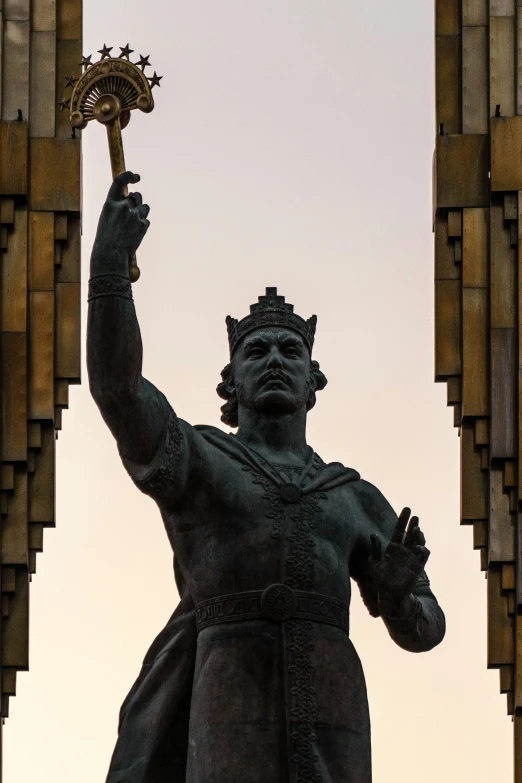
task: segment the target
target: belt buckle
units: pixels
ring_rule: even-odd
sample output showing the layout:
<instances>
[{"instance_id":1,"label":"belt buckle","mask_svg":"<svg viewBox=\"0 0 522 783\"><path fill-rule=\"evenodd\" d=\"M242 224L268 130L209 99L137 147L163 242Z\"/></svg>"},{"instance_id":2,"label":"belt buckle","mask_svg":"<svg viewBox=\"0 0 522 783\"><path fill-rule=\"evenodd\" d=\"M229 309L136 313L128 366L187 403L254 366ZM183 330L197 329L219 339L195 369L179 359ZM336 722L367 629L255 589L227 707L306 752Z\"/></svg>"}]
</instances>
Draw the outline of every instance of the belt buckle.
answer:
<instances>
[{"instance_id":1,"label":"belt buckle","mask_svg":"<svg viewBox=\"0 0 522 783\"><path fill-rule=\"evenodd\" d=\"M297 598L294 590L285 584L280 583L276 583L267 587L263 592L261 596L261 609L265 618L275 621L281 622L290 619L295 613L297 606Z\"/></svg>"}]
</instances>

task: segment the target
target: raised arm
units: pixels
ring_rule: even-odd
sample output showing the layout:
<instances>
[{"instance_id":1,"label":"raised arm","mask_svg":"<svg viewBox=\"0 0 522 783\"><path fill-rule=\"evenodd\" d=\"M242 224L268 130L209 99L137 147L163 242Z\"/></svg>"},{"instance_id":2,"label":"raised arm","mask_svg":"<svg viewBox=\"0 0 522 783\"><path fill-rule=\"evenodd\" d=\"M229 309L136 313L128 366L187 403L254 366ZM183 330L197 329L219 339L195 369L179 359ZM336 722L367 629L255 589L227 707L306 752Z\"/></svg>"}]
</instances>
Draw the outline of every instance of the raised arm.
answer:
<instances>
[{"instance_id":1,"label":"raised arm","mask_svg":"<svg viewBox=\"0 0 522 783\"><path fill-rule=\"evenodd\" d=\"M91 258L91 277L89 285L89 305L87 335L87 363L91 393L116 440L121 454L138 465L147 465L153 458L165 428L170 408L164 396L142 376L142 343L129 280L128 263L138 248L149 226L148 215L149 207L143 203L140 193L125 194L126 185L140 181L139 176L126 171L114 180L101 213Z\"/></svg>"}]
</instances>

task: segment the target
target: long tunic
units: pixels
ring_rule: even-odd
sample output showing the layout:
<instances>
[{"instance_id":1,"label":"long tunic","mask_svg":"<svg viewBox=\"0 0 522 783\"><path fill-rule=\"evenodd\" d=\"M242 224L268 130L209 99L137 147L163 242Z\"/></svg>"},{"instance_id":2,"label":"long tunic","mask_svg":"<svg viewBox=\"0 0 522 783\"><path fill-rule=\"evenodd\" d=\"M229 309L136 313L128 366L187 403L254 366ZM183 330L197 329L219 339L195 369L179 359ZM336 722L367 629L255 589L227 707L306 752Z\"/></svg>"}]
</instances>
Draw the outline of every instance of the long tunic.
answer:
<instances>
[{"instance_id":1,"label":"long tunic","mask_svg":"<svg viewBox=\"0 0 522 783\"><path fill-rule=\"evenodd\" d=\"M317 620L292 618L279 622L263 617L226 621L197 631L194 607L202 601L282 584L296 590L316 593L349 606L352 578L356 579L371 614L378 615L377 594L367 572L370 533L378 534L385 549L398 518L380 492L355 472L337 463L326 465L316 454L297 502L284 502L280 492L281 471L298 484L298 472L284 466L271 466L231 436L211 427L193 427L177 418L169 406L164 433L151 464L138 466L121 454L124 464L138 487L156 499L175 555L175 576L182 601L147 654L142 671L121 710L119 736L106 783L367 783L371 783L370 725L364 677L359 658L349 637L349 630ZM394 641L412 651L428 650L444 636L444 619L424 572L416 586L414 606L404 618L383 618ZM163 396L158 395L159 408L169 405Z\"/></svg>"}]
</instances>

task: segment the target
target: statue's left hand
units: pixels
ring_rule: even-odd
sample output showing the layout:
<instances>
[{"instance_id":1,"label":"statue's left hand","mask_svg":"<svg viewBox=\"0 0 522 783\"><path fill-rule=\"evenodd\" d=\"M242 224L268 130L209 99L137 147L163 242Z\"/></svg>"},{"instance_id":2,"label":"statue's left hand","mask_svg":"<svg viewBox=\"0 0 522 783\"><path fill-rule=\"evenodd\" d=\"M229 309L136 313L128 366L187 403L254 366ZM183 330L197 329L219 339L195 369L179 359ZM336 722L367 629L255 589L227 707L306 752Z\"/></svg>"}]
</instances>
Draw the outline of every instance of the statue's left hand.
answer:
<instances>
[{"instance_id":1,"label":"statue's left hand","mask_svg":"<svg viewBox=\"0 0 522 783\"><path fill-rule=\"evenodd\" d=\"M416 516L410 517L411 512L409 508L404 508L399 517L389 544L383 554L380 538L374 534L370 535L371 551L369 559L369 572L380 598L391 599L398 605L412 593L431 553L425 546L425 538L418 525L419 520Z\"/></svg>"}]
</instances>

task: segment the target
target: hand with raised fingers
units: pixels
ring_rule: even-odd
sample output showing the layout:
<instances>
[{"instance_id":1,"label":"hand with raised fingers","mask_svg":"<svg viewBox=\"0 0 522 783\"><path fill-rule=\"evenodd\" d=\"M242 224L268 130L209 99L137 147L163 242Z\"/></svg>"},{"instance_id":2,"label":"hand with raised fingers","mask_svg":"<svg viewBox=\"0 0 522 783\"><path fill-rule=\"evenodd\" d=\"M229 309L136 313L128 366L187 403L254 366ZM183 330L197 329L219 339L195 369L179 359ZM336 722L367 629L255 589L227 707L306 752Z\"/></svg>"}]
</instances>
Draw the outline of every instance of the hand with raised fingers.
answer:
<instances>
[{"instance_id":1,"label":"hand with raised fingers","mask_svg":"<svg viewBox=\"0 0 522 783\"><path fill-rule=\"evenodd\" d=\"M116 177L111 186L100 216L93 251L93 266L104 266L101 271L128 274L128 262L134 255L150 225L148 218L150 207L143 203L141 193L133 192L126 195L127 185L139 182L140 176L128 171Z\"/></svg>"},{"instance_id":2,"label":"hand with raised fingers","mask_svg":"<svg viewBox=\"0 0 522 783\"><path fill-rule=\"evenodd\" d=\"M409 508L404 508L398 518L397 523L389 544L383 553L380 538L373 533L370 537L371 550L368 565L371 578L378 591L379 597L387 601L391 599L398 605L413 592L430 554L425 545L425 538L419 527L419 519L415 515L410 518L411 512Z\"/></svg>"}]
</instances>

